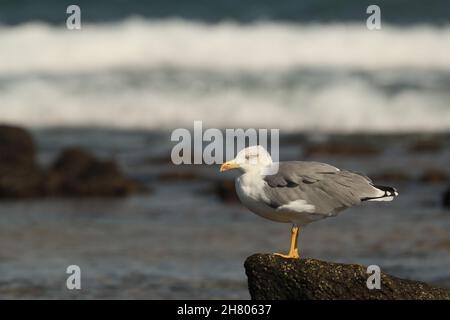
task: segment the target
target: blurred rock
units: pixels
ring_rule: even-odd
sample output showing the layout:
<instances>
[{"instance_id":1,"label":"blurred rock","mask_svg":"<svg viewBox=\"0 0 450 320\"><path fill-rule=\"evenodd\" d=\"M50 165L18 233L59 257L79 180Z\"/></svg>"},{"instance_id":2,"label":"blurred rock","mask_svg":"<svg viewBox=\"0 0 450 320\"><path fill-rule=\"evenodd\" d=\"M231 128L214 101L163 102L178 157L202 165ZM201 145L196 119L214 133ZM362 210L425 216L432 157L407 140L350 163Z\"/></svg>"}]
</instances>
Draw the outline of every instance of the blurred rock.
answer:
<instances>
[{"instance_id":1,"label":"blurred rock","mask_svg":"<svg viewBox=\"0 0 450 320\"><path fill-rule=\"evenodd\" d=\"M0 198L16 198L40 196L44 195L45 191L42 187L42 181L43 175L37 167L31 166L19 167L21 166L10 166L0 165Z\"/></svg>"},{"instance_id":2,"label":"blurred rock","mask_svg":"<svg viewBox=\"0 0 450 320\"><path fill-rule=\"evenodd\" d=\"M443 199L443 206L446 208L450 208L450 187L444 192Z\"/></svg>"},{"instance_id":3,"label":"blurred rock","mask_svg":"<svg viewBox=\"0 0 450 320\"><path fill-rule=\"evenodd\" d=\"M32 137L27 131L18 127L5 125L0 125L0 165L5 166L29 167L33 167L35 162L35 149Z\"/></svg>"},{"instance_id":4,"label":"blurred rock","mask_svg":"<svg viewBox=\"0 0 450 320\"><path fill-rule=\"evenodd\" d=\"M325 143L305 145L304 154L306 157L327 156L372 156L380 154L380 150L374 146L367 144L363 143L359 144L347 142L325 142Z\"/></svg>"},{"instance_id":5,"label":"blurred rock","mask_svg":"<svg viewBox=\"0 0 450 320\"><path fill-rule=\"evenodd\" d=\"M224 180L222 181L216 181L212 189L212 193L213 193L219 197L223 202L230 203L238 202L239 200L235 190L235 182L232 180Z\"/></svg>"},{"instance_id":6,"label":"blurred rock","mask_svg":"<svg viewBox=\"0 0 450 320\"><path fill-rule=\"evenodd\" d=\"M50 185L47 190L52 194L68 196L122 196L145 190L142 185L128 178L123 175L115 162L108 160L102 160L96 159L93 155L82 149L78 148L69 148L62 152L49 171L48 178Z\"/></svg>"},{"instance_id":7,"label":"blurred rock","mask_svg":"<svg viewBox=\"0 0 450 320\"><path fill-rule=\"evenodd\" d=\"M193 172L187 172L173 171L169 171L163 173L158 176L158 180L164 182L172 182L189 181L202 180L202 178L197 174Z\"/></svg>"},{"instance_id":8,"label":"blurred rock","mask_svg":"<svg viewBox=\"0 0 450 320\"><path fill-rule=\"evenodd\" d=\"M435 153L441 151L443 148L442 144L439 141L435 140L423 140L417 142L413 144L409 147L409 151L413 153Z\"/></svg>"},{"instance_id":9,"label":"blurred rock","mask_svg":"<svg viewBox=\"0 0 450 320\"><path fill-rule=\"evenodd\" d=\"M382 172L370 175L370 178L374 181L387 181L400 182L411 181L412 177L407 174L406 172L399 170L387 170Z\"/></svg>"},{"instance_id":10,"label":"blurred rock","mask_svg":"<svg viewBox=\"0 0 450 320\"><path fill-rule=\"evenodd\" d=\"M53 196L121 196L145 190L142 185L124 176L120 171L116 163L112 161L105 161L97 159L87 151L77 148L65 149L48 171L40 169L36 162L35 148L32 137L26 130L12 126L0 125L0 198L37 197L52 195Z\"/></svg>"},{"instance_id":11,"label":"blurred rock","mask_svg":"<svg viewBox=\"0 0 450 320\"><path fill-rule=\"evenodd\" d=\"M88 152L80 148L73 147L63 150L50 168L50 172L59 174L63 176L67 179L72 179L78 177L84 173L88 168L91 164L97 162L94 156Z\"/></svg>"},{"instance_id":12,"label":"blurred rock","mask_svg":"<svg viewBox=\"0 0 450 320\"><path fill-rule=\"evenodd\" d=\"M42 175L41 170L35 165L35 150L33 140L30 134L26 131L17 127L4 125L0 125L0 198L23 197L38 195L42 193L41 184Z\"/></svg>"},{"instance_id":13,"label":"blurred rock","mask_svg":"<svg viewBox=\"0 0 450 320\"><path fill-rule=\"evenodd\" d=\"M338 299L361 300L373 299L382 300L399 300L412 299L417 300L450 299L450 291L440 288L433 287L425 283L397 278L381 272L381 289L368 290L366 282L369 276L366 267L354 264L331 263L314 259L286 259L278 256L267 254L256 254L249 257L245 262L245 266L250 294L253 300L334 300Z\"/></svg>"},{"instance_id":14,"label":"blurred rock","mask_svg":"<svg viewBox=\"0 0 450 320\"><path fill-rule=\"evenodd\" d=\"M426 171L425 171L421 177L420 176L420 181L426 183L442 183L446 182L450 179L449 178L448 174L444 171L439 169L430 169Z\"/></svg>"},{"instance_id":15,"label":"blurred rock","mask_svg":"<svg viewBox=\"0 0 450 320\"><path fill-rule=\"evenodd\" d=\"M142 162L142 164L147 165L169 165L173 164L171 157L166 155L159 155L161 156L146 157Z\"/></svg>"}]
</instances>

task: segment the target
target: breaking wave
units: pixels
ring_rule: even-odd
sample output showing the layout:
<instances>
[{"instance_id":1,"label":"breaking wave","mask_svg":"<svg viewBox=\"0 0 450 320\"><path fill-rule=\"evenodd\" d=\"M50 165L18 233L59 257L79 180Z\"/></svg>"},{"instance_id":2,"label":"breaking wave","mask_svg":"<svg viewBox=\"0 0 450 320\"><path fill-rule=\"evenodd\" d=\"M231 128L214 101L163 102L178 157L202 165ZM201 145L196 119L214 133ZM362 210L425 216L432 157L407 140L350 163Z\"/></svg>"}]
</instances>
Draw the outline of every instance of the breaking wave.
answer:
<instances>
[{"instance_id":1,"label":"breaking wave","mask_svg":"<svg viewBox=\"0 0 450 320\"><path fill-rule=\"evenodd\" d=\"M269 22L242 25L234 23L204 24L181 20L153 21L133 19L119 23L83 25L82 31L69 31L62 27L36 23L0 28L0 121L16 123L32 127L63 126L96 126L122 128L168 129L176 127L191 127L194 120L203 120L206 127L262 127L288 130L355 131L438 131L450 129L450 27L437 27L422 25L406 27L383 26L382 31L368 31L363 24L314 24L304 25Z\"/></svg>"}]
</instances>

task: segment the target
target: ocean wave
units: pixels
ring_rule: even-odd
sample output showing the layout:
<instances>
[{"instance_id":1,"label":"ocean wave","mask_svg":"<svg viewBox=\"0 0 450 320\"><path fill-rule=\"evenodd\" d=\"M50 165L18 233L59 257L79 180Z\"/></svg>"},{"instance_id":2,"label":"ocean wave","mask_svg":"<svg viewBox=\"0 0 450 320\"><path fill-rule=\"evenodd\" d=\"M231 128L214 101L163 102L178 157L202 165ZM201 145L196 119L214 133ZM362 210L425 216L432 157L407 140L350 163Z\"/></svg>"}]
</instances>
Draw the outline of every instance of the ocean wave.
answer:
<instances>
[{"instance_id":1,"label":"ocean wave","mask_svg":"<svg viewBox=\"0 0 450 320\"><path fill-rule=\"evenodd\" d=\"M183 20L155 20L129 19L121 22L106 24L84 24L81 31L71 31L62 26L52 26L41 23L31 23L14 26L0 26L0 76L28 73L61 73L106 70L117 68L157 68L163 66L193 69L256 71L271 70L286 70L302 67L333 67L372 70L399 68L428 69L450 71L450 26L439 27L428 25L401 27L386 25L380 31L369 31L364 24L297 24L266 22L242 25L230 21L216 24L206 24Z\"/></svg>"},{"instance_id":2,"label":"ocean wave","mask_svg":"<svg viewBox=\"0 0 450 320\"><path fill-rule=\"evenodd\" d=\"M450 99L448 75L421 72L401 74L395 72L357 73L326 72L317 70L274 73L229 73L163 69L161 70L119 71L91 74L40 76L23 76L7 81L0 81L0 121L19 124L30 127L78 127L82 126L115 128L170 129L179 127L192 128L194 120L202 120L204 127L233 128L278 128L286 131L365 132L448 131L450 127Z\"/></svg>"}]
</instances>

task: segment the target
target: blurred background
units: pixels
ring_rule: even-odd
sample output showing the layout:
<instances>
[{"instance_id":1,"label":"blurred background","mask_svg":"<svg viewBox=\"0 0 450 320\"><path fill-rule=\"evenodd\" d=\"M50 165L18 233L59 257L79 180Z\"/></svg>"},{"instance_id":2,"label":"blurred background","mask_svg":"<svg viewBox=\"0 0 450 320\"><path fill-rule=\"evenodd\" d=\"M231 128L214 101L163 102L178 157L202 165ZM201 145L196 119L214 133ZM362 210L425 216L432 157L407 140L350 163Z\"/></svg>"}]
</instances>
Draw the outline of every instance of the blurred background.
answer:
<instances>
[{"instance_id":1,"label":"blurred background","mask_svg":"<svg viewBox=\"0 0 450 320\"><path fill-rule=\"evenodd\" d=\"M328 219L307 227L300 236L302 255L331 261L379 265L382 271L450 288L450 139L450 3L446 1L380 1L382 30L369 31L366 26L368 1L289 0L143 1L62 1L0 0L0 298L227 299L249 299L242 262L253 253L287 250L290 226L264 220L245 209L235 198L233 179L237 173L218 174L218 166L172 165L170 133L177 127L193 128L193 120L202 120L204 127L229 128L280 128L281 160L315 160L366 173L377 183L395 186L401 194L393 203L375 203L346 211L336 219ZM66 267L75 264L82 268L82 291L66 289ZM80 5L82 30L66 29L66 8L72 4Z\"/></svg>"}]
</instances>

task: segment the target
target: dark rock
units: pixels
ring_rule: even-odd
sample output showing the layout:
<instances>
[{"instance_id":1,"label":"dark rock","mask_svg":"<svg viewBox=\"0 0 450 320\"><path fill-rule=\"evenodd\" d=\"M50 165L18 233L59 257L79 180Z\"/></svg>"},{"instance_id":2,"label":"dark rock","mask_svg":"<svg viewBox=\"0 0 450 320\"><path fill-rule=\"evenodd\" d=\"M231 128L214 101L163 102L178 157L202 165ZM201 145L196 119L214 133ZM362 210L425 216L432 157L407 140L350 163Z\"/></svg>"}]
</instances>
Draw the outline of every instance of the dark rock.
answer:
<instances>
[{"instance_id":1,"label":"dark rock","mask_svg":"<svg viewBox=\"0 0 450 320\"><path fill-rule=\"evenodd\" d=\"M173 164L171 157L166 155L159 155L161 156L146 157L142 162L143 165L169 165Z\"/></svg>"},{"instance_id":2,"label":"dark rock","mask_svg":"<svg viewBox=\"0 0 450 320\"><path fill-rule=\"evenodd\" d=\"M235 185L234 181L230 180L222 180L224 181L219 181L215 182L215 184L213 188L213 193L217 195L223 202L230 203L238 202L239 200L235 190Z\"/></svg>"},{"instance_id":3,"label":"dark rock","mask_svg":"<svg viewBox=\"0 0 450 320\"><path fill-rule=\"evenodd\" d=\"M124 176L114 161L105 161L97 159L91 154L79 148L73 148L63 151L56 161L48 171L39 168L36 162L35 147L31 135L23 129L11 126L0 125L0 198L37 197L53 195L60 196L120 196L146 190L142 185Z\"/></svg>"},{"instance_id":4,"label":"dark rock","mask_svg":"<svg viewBox=\"0 0 450 320\"><path fill-rule=\"evenodd\" d=\"M19 167L21 166L10 166L0 165L0 198L18 198L40 196L44 194L44 191L42 187L42 179L43 175L37 167L31 166Z\"/></svg>"},{"instance_id":5,"label":"dark rock","mask_svg":"<svg viewBox=\"0 0 450 320\"><path fill-rule=\"evenodd\" d=\"M374 181L389 181L402 182L411 181L412 177L405 172L404 172L400 170L388 170L370 175L370 178Z\"/></svg>"},{"instance_id":6,"label":"dark rock","mask_svg":"<svg viewBox=\"0 0 450 320\"><path fill-rule=\"evenodd\" d=\"M280 136L280 141L279 145L282 146L298 146L307 143L307 136L303 133L286 133L281 135Z\"/></svg>"},{"instance_id":7,"label":"dark rock","mask_svg":"<svg viewBox=\"0 0 450 320\"><path fill-rule=\"evenodd\" d=\"M446 208L450 208L450 187L444 192L443 199L443 206Z\"/></svg>"},{"instance_id":8,"label":"dark rock","mask_svg":"<svg viewBox=\"0 0 450 320\"><path fill-rule=\"evenodd\" d=\"M359 144L346 142L325 142L327 143L313 144L305 146L304 153L306 157L329 156L373 156L379 154L380 150L372 145L363 143Z\"/></svg>"},{"instance_id":9,"label":"dark rock","mask_svg":"<svg viewBox=\"0 0 450 320\"><path fill-rule=\"evenodd\" d=\"M27 131L17 127L4 125L0 125L0 198L27 197L41 193L41 181L42 175L41 170L35 165L35 149L32 137Z\"/></svg>"},{"instance_id":10,"label":"dark rock","mask_svg":"<svg viewBox=\"0 0 450 320\"><path fill-rule=\"evenodd\" d=\"M413 153L435 153L441 151L443 148L442 144L439 141L435 140L423 140L417 142L413 144L409 147L409 151Z\"/></svg>"},{"instance_id":11,"label":"dark rock","mask_svg":"<svg viewBox=\"0 0 450 320\"><path fill-rule=\"evenodd\" d=\"M53 173L57 173L63 175L66 179L70 179L78 177L82 175L88 168L91 164L97 162L94 156L86 151L80 148L69 148L62 151L58 158L54 162L50 169Z\"/></svg>"},{"instance_id":12,"label":"dark rock","mask_svg":"<svg viewBox=\"0 0 450 320\"><path fill-rule=\"evenodd\" d=\"M169 172L165 172L161 174L158 176L158 180L164 182L171 182L190 181L201 180L200 176L193 172L183 172L171 171Z\"/></svg>"},{"instance_id":13,"label":"dark rock","mask_svg":"<svg viewBox=\"0 0 450 320\"><path fill-rule=\"evenodd\" d=\"M35 149L33 140L30 134L25 130L18 127L4 125L0 125L0 165L23 167L33 167L35 162Z\"/></svg>"},{"instance_id":14,"label":"dark rock","mask_svg":"<svg viewBox=\"0 0 450 320\"><path fill-rule=\"evenodd\" d=\"M421 176L420 181L426 183L441 183L446 182L450 179L448 175L445 171L437 169L429 169Z\"/></svg>"},{"instance_id":15,"label":"dark rock","mask_svg":"<svg viewBox=\"0 0 450 320\"><path fill-rule=\"evenodd\" d=\"M48 175L48 186L47 190L52 194L70 196L122 196L141 191L145 189L142 185L124 176L119 169L115 162L106 160L99 160L85 150L78 148L71 148L63 151L59 158L54 163Z\"/></svg>"},{"instance_id":16,"label":"dark rock","mask_svg":"<svg viewBox=\"0 0 450 320\"><path fill-rule=\"evenodd\" d=\"M246 259L245 266L251 298L255 300L316 300L349 299L355 300L380 299L450 299L450 290L433 287L425 283L397 278L384 273L381 274L381 289L368 290L366 283L369 276L366 272L367 268L361 265L333 263L312 259L285 259L274 255L264 254L255 254Z\"/></svg>"}]
</instances>

